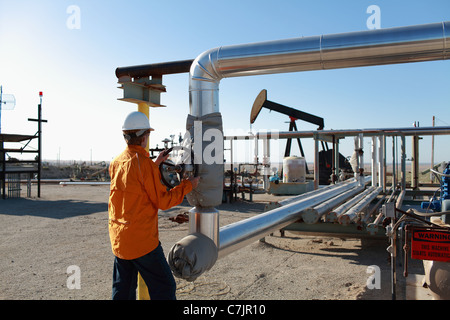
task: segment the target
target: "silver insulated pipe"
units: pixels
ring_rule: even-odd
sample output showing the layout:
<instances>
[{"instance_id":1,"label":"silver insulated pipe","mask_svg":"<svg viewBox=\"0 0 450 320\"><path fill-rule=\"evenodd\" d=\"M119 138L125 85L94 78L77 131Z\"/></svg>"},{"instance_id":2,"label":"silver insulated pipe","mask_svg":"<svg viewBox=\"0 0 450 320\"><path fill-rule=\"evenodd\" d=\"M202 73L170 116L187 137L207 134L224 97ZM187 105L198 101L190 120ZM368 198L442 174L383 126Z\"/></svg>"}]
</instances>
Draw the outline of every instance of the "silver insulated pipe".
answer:
<instances>
[{"instance_id":1,"label":"silver insulated pipe","mask_svg":"<svg viewBox=\"0 0 450 320\"><path fill-rule=\"evenodd\" d=\"M238 45L224 46L208 50L199 55L191 65L190 74L190 115L200 116L219 111L219 103L218 92L220 80L224 78L255 75L305 71L381 65L401 63L430 61L448 59L450 54L450 22L443 22L430 24L346 33L306 37Z\"/></svg>"},{"instance_id":2,"label":"silver insulated pipe","mask_svg":"<svg viewBox=\"0 0 450 320\"><path fill-rule=\"evenodd\" d=\"M200 118L212 114L219 114L219 84L221 79L232 77L305 71L369 66L448 59L450 48L450 22L422 25L308 37L220 47L208 50L199 55L191 65L189 86L190 116ZM195 214L194 229L190 230L191 235L179 241L172 249L169 255L169 262L175 274L186 279L193 279L211 267L218 257L240 247L234 240L228 241L226 246L216 242L224 237L218 235L218 213L212 207L202 208L196 205L193 210ZM270 221L265 221L263 230L273 230L286 223L289 218L297 209L292 205L275 209L277 214L265 213L264 217L275 217ZM248 232L250 239L257 233L259 219L253 219L244 224L240 223L225 227L227 239L243 238L232 236L235 232L241 235L243 224ZM200 164L201 183L205 185L212 181L209 188L223 188L216 181L223 181L223 170L220 173L222 177L214 176L201 168L204 164ZM214 255L203 253L212 251L198 249L206 243L200 239L209 239L211 236L219 254ZM306 209L307 204L300 201L296 205L303 210ZM220 203L221 199L213 199L213 203ZM217 219L211 219L211 214L217 215ZM206 246L210 249L214 245ZM199 237L191 237L193 234Z\"/></svg>"}]
</instances>

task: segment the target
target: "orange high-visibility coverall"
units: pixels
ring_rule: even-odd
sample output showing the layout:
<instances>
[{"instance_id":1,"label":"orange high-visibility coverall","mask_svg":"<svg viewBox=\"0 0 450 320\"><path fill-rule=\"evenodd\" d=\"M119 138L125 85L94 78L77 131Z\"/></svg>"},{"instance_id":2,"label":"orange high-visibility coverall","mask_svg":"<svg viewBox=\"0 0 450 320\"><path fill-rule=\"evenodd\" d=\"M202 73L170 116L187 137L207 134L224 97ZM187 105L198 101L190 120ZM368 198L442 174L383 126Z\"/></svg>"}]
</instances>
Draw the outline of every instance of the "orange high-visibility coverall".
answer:
<instances>
[{"instance_id":1,"label":"orange high-visibility coverall","mask_svg":"<svg viewBox=\"0 0 450 320\"><path fill-rule=\"evenodd\" d=\"M165 210L181 203L185 195L193 189L190 181L184 180L176 187L168 191L162 183L158 166L149 158L149 153L140 146L130 145L117 157L111 163L109 169L111 181L108 211L109 211L109 233L113 254L119 258L129 260L138 258L154 250L159 245L158 224L158 209Z\"/></svg>"}]
</instances>

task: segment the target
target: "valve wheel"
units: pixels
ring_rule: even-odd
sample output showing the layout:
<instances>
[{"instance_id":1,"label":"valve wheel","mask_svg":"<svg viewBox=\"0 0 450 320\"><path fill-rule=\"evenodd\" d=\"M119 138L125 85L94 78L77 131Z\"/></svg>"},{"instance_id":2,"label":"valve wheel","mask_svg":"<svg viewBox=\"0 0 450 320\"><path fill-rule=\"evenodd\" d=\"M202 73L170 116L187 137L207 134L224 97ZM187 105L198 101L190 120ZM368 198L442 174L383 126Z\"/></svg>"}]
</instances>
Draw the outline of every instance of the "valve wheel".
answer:
<instances>
[{"instance_id":1,"label":"valve wheel","mask_svg":"<svg viewBox=\"0 0 450 320\"><path fill-rule=\"evenodd\" d=\"M186 163L176 164L171 160L167 160L160 163L159 168L162 183L168 188L171 189L180 184L181 181L192 176L196 177L198 172L198 165L189 163L187 165ZM170 148L163 152L167 154L175 150L183 150L189 152L187 148L180 146L176 146ZM194 156L192 149L191 152L191 162L193 162ZM188 170L190 166L193 170Z\"/></svg>"}]
</instances>

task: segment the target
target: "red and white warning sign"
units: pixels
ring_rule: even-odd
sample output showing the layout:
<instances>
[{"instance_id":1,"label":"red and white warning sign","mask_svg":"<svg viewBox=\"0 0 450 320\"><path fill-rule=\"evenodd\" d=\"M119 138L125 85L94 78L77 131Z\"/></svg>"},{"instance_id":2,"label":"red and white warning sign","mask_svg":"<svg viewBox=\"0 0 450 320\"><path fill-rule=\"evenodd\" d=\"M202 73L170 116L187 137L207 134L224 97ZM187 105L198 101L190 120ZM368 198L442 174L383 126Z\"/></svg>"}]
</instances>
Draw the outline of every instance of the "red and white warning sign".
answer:
<instances>
[{"instance_id":1,"label":"red and white warning sign","mask_svg":"<svg viewBox=\"0 0 450 320\"><path fill-rule=\"evenodd\" d=\"M411 259L430 260L437 261L450 262L450 232L443 230L437 229L419 228L415 228L412 230L411 245Z\"/></svg>"}]
</instances>

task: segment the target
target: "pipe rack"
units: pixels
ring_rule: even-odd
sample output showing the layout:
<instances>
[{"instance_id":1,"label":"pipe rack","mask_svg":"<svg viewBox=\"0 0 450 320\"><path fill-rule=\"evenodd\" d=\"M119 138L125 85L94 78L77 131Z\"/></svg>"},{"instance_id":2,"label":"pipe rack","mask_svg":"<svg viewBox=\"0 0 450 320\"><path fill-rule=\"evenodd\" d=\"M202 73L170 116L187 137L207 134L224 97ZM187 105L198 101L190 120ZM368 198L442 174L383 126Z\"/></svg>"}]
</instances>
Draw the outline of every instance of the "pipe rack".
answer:
<instances>
[{"instance_id":1,"label":"pipe rack","mask_svg":"<svg viewBox=\"0 0 450 320\"><path fill-rule=\"evenodd\" d=\"M308 209L303 213L302 218L305 223L309 224L313 224L318 222L320 218L335 207L340 205L347 200L352 197L364 190L364 186L359 185L349 190L344 192L329 200L324 202L318 206Z\"/></svg>"},{"instance_id":2,"label":"pipe rack","mask_svg":"<svg viewBox=\"0 0 450 320\"><path fill-rule=\"evenodd\" d=\"M352 183L337 184L329 188L322 192L313 192L309 195L301 197L283 206L258 215L220 228L219 231L219 258L239 249L256 240L266 235L275 230L280 229L300 219L305 210L318 205L325 201L341 195L343 191L346 191L359 184L359 180Z\"/></svg>"},{"instance_id":3,"label":"pipe rack","mask_svg":"<svg viewBox=\"0 0 450 320\"><path fill-rule=\"evenodd\" d=\"M371 187L361 200L358 202L349 210L340 216L338 220L340 224L347 225L354 221L358 216L358 214L366 208L382 191L382 187L374 188L376 187Z\"/></svg>"}]
</instances>

